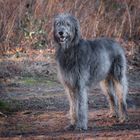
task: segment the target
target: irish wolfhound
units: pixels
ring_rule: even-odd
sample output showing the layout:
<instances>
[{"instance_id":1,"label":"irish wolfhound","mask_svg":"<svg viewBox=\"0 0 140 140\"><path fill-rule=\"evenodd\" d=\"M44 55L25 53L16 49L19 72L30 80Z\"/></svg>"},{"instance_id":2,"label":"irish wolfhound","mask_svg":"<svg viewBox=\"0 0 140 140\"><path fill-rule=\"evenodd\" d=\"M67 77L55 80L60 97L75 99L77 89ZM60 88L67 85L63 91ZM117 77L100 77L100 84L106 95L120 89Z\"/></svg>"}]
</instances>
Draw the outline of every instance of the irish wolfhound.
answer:
<instances>
[{"instance_id":1,"label":"irish wolfhound","mask_svg":"<svg viewBox=\"0 0 140 140\"><path fill-rule=\"evenodd\" d=\"M55 18L54 25L54 39L56 43L56 59L58 68L58 72L59 78L65 89L68 96L70 107L70 113L71 123L67 129L72 129L87 130L88 115L87 92L88 88L92 85L93 86L100 82L100 84L104 92L107 96L109 101L110 109L111 116L118 115L119 121L124 122L126 115L126 110L127 106L126 101L127 90L126 67L126 59L124 53L124 51L118 43L113 40L105 38L101 38L93 40L94 41L84 40L81 38L79 24L76 18L69 14L60 14Z\"/></svg>"}]
</instances>

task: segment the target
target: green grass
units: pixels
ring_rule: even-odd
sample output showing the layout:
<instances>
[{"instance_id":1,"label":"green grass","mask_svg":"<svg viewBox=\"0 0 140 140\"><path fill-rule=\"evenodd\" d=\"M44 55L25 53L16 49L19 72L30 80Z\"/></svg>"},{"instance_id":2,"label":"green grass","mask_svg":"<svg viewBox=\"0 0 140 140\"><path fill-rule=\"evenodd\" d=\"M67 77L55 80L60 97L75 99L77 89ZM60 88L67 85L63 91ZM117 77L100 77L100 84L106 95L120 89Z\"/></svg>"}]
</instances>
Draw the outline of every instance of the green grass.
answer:
<instances>
[{"instance_id":1,"label":"green grass","mask_svg":"<svg viewBox=\"0 0 140 140\"><path fill-rule=\"evenodd\" d=\"M0 100L0 111L10 111L11 109L11 108L8 102Z\"/></svg>"},{"instance_id":2,"label":"green grass","mask_svg":"<svg viewBox=\"0 0 140 140\"><path fill-rule=\"evenodd\" d=\"M52 78L42 77L23 77L20 79L20 83L21 83L28 86L36 86L40 84L44 84L48 86L53 86L57 84L55 78L50 79Z\"/></svg>"},{"instance_id":3,"label":"green grass","mask_svg":"<svg viewBox=\"0 0 140 140\"><path fill-rule=\"evenodd\" d=\"M19 100L13 100L6 102L8 101L4 101L0 100L0 112L7 113L5 114L10 114L15 112L21 109L19 108L21 107L18 101Z\"/></svg>"},{"instance_id":4,"label":"green grass","mask_svg":"<svg viewBox=\"0 0 140 140\"><path fill-rule=\"evenodd\" d=\"M23 77L21 80L22 83L26 85L30 85L30 86L34 85L38 83L38 80L32 77Z\"/></svg>"}]
</instances>

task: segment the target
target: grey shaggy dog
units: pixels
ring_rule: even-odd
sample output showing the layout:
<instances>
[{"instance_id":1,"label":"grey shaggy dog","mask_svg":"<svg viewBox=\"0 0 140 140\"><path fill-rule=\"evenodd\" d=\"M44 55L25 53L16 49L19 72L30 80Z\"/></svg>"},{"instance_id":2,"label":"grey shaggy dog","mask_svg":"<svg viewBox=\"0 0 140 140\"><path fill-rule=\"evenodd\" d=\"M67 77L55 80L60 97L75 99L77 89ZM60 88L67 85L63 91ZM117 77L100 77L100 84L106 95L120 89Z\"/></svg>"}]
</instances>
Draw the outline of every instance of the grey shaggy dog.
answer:
<instances>
[{"instance_id":1,"label":"grey shaggy dog","mask_svg":"<svg viewBox=\"0 0 140 140\"><path fill-rule=\"evenodd\" d=\"M88 101L87 92L90 86L94 86L98 83L100 83L102 89L108 99L110 107L110 117L117 116L120 122L124 121L126 117L126 112L127 106L126 101L127 89L126 66L126 60L124 52L122 48L118 43L111 39L106 38L102 38L96 39L92 41L82 39L80 33L80 29L78 20L70 14L60 14L55 17L54 24L54 40L56 43L56 58L58 71L58 75L60 80L63 85L68 96L70 107L70 112L71 124L67 128L71 130L87 130L88 116Z\"/></svg>"}]
</instances>

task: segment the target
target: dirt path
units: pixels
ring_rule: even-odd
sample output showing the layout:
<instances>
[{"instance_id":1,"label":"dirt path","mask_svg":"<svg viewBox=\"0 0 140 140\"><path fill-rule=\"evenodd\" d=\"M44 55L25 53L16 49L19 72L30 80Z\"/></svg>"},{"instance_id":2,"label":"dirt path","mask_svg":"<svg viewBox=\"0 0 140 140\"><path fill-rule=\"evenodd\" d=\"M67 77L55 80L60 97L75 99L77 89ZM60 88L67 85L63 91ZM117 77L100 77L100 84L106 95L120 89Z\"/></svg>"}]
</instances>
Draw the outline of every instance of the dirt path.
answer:
<instances>
[{"instance_id":1,"label":"dirt path","mask_svg":"<svg viewBox=\"0 0 140 140\"><path fill-rule=\"evenodd\" d=\"M140 139L140 79L138 74L136 75L130 76L129 82L130 84L128 100L129 104L128 114L129 116L129 120L122 124L118 123L114 118L114 120L107 117L108 109L108 105L107 101L105 97L101 92L98 86L90 91L89 96L89 118L88 131L84 132L77 132L65 131L64 127L69 124L68 111L68 101L64 92L63 88L57 80L50 80L49 78L31 77L16 78L9 82L3 85L1 90L0 99L7 102L6 107L7 111L3 110L3 111L8 117L4 117L2 114L0 117L0 140L12 140L25 139L29 140L36 139L34 140L53 139L59 139L57 140L66 139L71 139L75 140L83 139L90 140L94 139L99 140L104 140L108 139L110 140L119 139L136 140Z\"/></svg>"}]
</instances>

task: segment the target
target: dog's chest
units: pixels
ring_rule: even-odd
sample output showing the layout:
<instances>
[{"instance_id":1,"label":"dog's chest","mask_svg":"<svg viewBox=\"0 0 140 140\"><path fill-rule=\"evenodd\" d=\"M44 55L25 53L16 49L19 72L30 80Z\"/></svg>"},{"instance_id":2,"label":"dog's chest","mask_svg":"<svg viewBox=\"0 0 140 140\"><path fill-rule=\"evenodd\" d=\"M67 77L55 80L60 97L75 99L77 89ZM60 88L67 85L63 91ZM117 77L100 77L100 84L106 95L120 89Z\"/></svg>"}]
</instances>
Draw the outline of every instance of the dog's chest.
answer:
<instances>
[{"instance_id":1,"label":"dog's chest","mask_svg":"<svg viewBox=\"0 0 140 140\"><path fill-rule=\"evenodd\" d=\"M73 67L71 70L66 68L61 67L58 63L58 77L61 83L68 86L72 88L73 86L73 88L76 87L77 87L78 81L79 78L77 78L81 75L78 73L77 73L76 69L75 71Z\"/></svg>"},{"instance_id":2,"label":"dog's chest","mask_svg":"<svg viewBox=\"0 0 140 140\"><path fill-rule=\"evenodd\" d=\"M60 59L57 64L58 66L58 77L62 83L64 83L71 87L76 87L78 83L78 80L80 76L81 75L79 70L80 68L77 63L76 60L75 60L72 58L65 58L65 56L62 60Z\"/></svg>"},{"instance_id":3,"label":"dog's chest","mask_svg":"<svg viewBox=\"0 0 140 140\"><path fill-rule=\"evenodd\" d=\"M68 52L66 52L59 55L57 60L59 64L60 70L61 68L64 72L68 73L74 71L76 70L74 69L77 69L79 65L78 64L79 58L78 60L78 55L76 55L76 52L72 51Z\"/></svg>"}]
</instances>

